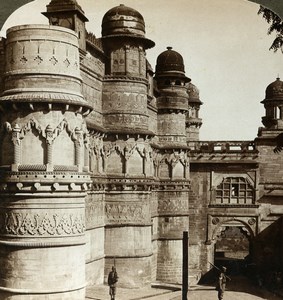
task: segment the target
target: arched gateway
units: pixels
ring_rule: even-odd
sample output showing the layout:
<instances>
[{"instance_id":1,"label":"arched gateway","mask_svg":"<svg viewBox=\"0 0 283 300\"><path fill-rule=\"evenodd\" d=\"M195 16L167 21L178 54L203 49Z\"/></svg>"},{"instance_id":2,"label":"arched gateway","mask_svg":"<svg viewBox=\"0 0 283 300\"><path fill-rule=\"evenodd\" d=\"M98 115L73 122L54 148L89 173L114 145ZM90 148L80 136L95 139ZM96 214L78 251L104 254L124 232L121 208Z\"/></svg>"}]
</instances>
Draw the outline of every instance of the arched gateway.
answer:
<instances>
[{"instance_id":1,"label":"arched gateway","mask_svg":"<svg viewBox=\"0 0 283 300\"><path fill-rule=\"evenodd\" d=\"M256 235L256 219L247 217L233 217L209 216L208 239L207 241L209 262L213 262L217 266L223 265L228 268L229 272L238 273L242 271L245 264L252 259L253 253L253 242Z\"/></svg>"}]
</instances>

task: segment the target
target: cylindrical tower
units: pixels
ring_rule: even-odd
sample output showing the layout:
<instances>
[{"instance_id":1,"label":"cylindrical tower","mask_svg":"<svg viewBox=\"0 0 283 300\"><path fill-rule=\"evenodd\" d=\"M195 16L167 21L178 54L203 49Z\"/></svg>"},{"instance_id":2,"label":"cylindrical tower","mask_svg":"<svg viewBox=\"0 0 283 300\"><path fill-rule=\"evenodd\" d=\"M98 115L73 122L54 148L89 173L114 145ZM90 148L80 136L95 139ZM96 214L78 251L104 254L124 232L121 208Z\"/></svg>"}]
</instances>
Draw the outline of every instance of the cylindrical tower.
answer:
<instances>
[{"instance_id":1,"label":"cylindrical tower","mask_svg":"<svg viewBox=\"0 0 283 300\"><path fill-rule=\"evenodd\" d=\"M198 141L199 139L199 130L202 124L202 120L203 119L199 118L199 113L200 105L202 105L202 102L200 101L198 88L193 84L190 81L187 85L187 90L189 97L188 103L189 107L188 111L186 115L186 125L187 139L189 146L191 142Z\"/></svg>"},{"instance_id":2,"label":"cylindrical tower","mask_svg":"<svg viewBox=\"0 0 283 300\"><path fill-rule=\"evenodd\" d=\"M102 40L105 53L109 58L106 64L106 75L104 79L103 92L103 101L104 125L108 131L120 131L134 131L138 133L143 133L147 131L148 127L147 98L147 89L148 81L146 77L146 63L145 50L154 46L155 43L145 38L145 24L143 18L140 13L133 9L121 4L121 5L111 9L104 15L102 23Z\"/></svg>"},{"instance_id":3,"label":"cylindrical tower","mask_svg":"<svg viewBox=\"0 0 283 300\"><path fill-rule=\"evenodd\" d=\"M88 167L84 165L84 150L87 134L84 118L91 109L82 96L79 63L78 36L71 30L56 26L34 25L12 27L7 33L6 50L6 67L4 75L4 91L0 99L1 117L1 167L0 196L1 200L0 227L0 299L36 300L45 299L58 300L66 299L81 300L85 299L85 198L89 182Z\"/></svg>"},{"instance_id":4,"label":"cylindrical tower","mask_svg":"<svg viewBox=\"0 0 283 300\"><path fill-rule=\"evenodd\" d=\"M159 141L158 146L155 150L155 174L159 181L157 192L158 205L157 210L157 221L153 222L157 225L157 280L172 283L182 283L182 239L183 231L188 231L188 202L189 180L189 163L187 153L188 150L186 136L186 115L188 111L188 96L186 84L190 79L185 76L183 57L169 46L167 50L160 54L157 59L155 78L158 90L160 96L157 99L157 134Z\"/></svg>"},{"instance_id":5,"label":"cylindrical tower","mask_svg":"<svg viewBox=\"0 0 283 300\"><path fill-rule=\"evenodd\" d=\"M157 59L155 78L160 95L157 99L158 116L157 121L157 134L159 138L159 144L165 146L186 146L186 128L185 124L186 114L188 110L188 98L187 89L185 84L191 80L185 76L184 65L182 56L177 52L171 49L173 47L167 47L167 50L160 54Z\"/></svg>"},{"instance_id":6,"label":"cylindrical tower","mask_svg":"<svg viewBox=\"0 0 283 300\"><path fill-rule=\"evenodd\" d=\"M103 83L102 103L104 119L104 126L107 131L107 135L104 139L103 157L105 174L108 178L105 199L105 276L110 270L115 261L119 275L119 286L134 287L149 285L151 281L151 258L152 254L151 241L150 196L150 189L152 182L152 160L148 137L153 134L148 129L147 95L148 89L148 80L146 76L146 63L145 50L154 46L153 42L145 38L145 25L144 20L140 13L131 8L121 5L109 10L104 16L102 23L102 42L105 53L108 58L106 62L106 73Z\"/></svg>"}]
</instances>

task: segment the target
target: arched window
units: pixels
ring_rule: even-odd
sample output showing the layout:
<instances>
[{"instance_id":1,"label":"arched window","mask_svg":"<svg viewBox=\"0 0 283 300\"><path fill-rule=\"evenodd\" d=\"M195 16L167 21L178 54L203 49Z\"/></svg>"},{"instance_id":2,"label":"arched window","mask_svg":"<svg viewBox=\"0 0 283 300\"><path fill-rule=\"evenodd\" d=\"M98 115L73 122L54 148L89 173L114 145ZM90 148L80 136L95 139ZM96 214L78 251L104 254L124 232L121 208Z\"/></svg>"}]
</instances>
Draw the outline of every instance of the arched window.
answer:
<instances>
[{"instance_id":1,"label":"arched window","mask_svg":"<svg viewBox=\"0 0 283 300\"><path fill-rule=\"evenodd\" d=\"M248 182L246 178L240 177L227 177L223 179L223 181L217 186L216 191L215 204L233 204L233 205L237 204L241 205L245 204L249 204L249 205L254 203L254 190L250 183Z\"/></svg>"}]
</instances>

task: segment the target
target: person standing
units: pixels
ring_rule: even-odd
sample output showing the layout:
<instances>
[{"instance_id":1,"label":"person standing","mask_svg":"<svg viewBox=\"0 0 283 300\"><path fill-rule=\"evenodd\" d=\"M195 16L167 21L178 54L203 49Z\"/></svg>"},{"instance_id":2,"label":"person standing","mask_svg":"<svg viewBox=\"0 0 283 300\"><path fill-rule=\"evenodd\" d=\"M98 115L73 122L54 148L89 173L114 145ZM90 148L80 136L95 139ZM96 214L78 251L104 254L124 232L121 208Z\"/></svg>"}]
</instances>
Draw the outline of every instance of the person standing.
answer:
<instances>
[{"instance_id":1,"label":"person standing","mask_svg":"<svg viewBox=\"0 0 283 300\"><path fill-rule=\"evenodd\" d=\"M221 300L223 299L225 290L226 288L226 280L227 282L226 273L226 269L227 271L226 267L222 267L221 270L218 280L218 283L216 288L218 292L218 299Z\"/></svg>"},{"instance_id":2,"label":"person standing","mask_svg":"<svg viewBox=\"0 0 283 300\"><path fill-rule=\"evenodd\" d=\"M111 300L115 300L116 290L116 284L118 281L118 275L115 267L113 265L112 268L112 272L111 270L108 276L109 293L110 297Z\"/></svg>"}]
</instances>

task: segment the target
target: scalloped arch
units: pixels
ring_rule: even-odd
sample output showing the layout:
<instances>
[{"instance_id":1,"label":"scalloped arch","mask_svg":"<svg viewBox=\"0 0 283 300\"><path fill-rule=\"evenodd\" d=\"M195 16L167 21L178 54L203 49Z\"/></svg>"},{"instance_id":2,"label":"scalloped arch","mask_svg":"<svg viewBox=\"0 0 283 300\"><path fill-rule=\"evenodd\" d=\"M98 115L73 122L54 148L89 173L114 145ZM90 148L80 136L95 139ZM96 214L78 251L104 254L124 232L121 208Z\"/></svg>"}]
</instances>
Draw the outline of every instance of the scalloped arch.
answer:
<instances>
[{"instance_id":1,"label":"scalloped arch","mask_svg":"<svg viewBox=\"0 0 283 300\"><path fill-rule=\"evenodd\" d=\"M211 240L212 243L216 242L218 234L222 231L221 228L223 228L225 226L229 226L229 223L234 222L238 222L243 225L244 225L245 229L247 229L247 230L250 235L252 240L254 238L256 234L251 226L246 221L241 219L242 218L233 217L229 218L229 217L227 218L223 218L217 225L214 229L212 233Z\"/></svg>"}]
</instances>

